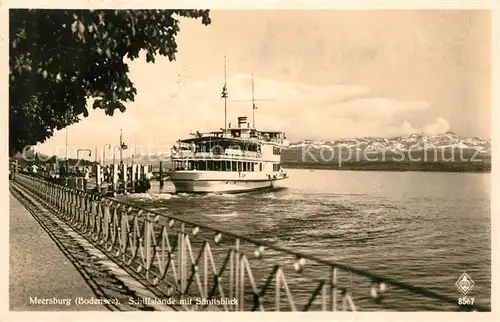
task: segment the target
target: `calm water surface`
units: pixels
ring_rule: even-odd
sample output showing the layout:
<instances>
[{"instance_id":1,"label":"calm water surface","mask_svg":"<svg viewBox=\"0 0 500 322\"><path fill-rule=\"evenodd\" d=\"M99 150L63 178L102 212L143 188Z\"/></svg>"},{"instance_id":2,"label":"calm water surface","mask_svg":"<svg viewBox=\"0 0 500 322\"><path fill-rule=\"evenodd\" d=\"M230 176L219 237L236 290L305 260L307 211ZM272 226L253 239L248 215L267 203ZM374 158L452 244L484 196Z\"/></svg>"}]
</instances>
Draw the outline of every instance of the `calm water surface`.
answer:
<instances>
[{"instance_id":1,"label":"calm water surface","mask_svg":"<svg viewBox=\"0 0 500 322\"><path fill-rule=\"evenodd\" d=\"M205 195L173 194L173 185L167 181L161 191L156 181L148 194L130 195L124 198L148 208L162 211L245 235L257 239L265 240L293 250L309 253L323 258L337 261L456 297L460 295L454 284L462 272L466 271L476 283L472 294L478 302L490 303L491 270L490 207L490 174L460 173L392 172L370 172L315 170L290 170L290 178L282 182L283 189L278 191L232 195Z\"/></svg>"}]
</instances>

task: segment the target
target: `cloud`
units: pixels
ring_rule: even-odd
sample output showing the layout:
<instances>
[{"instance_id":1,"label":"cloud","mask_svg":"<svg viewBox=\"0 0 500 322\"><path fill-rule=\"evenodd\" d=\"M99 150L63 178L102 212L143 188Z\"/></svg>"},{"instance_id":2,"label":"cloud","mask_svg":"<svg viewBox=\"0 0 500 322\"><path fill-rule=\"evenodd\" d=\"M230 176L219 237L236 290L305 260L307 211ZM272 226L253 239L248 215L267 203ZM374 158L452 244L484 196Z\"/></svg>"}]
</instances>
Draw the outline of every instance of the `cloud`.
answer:
<instances>
[{"instance_id":1,"label":"cloud","mask_svg":"<svg viewBox=\"0 0 500 322\"><path fill-rule=\"evenodd\" d=\"M432 119L426 116L431 104L423 101L399 101L393 98L375 97L369 89L360 86L344 84L325 86L285 82L255 77L255 94L257 99L256 122L258 128L265 130L276 130L285 131L291 140L309 139L328 140L350 137L406 135L413 132L427 132L431 133L444 132L450 128L448 121L442 118ZM217 130L224 126L224 102L220 96L224 79L219 77L203 81L188 81L178 82L173 79L161 81L153 81L144 78L134 79L139 92L135 101L127 105L127 111L123 114L118 112L112 117L106 116L103 111L92 111L88 118L70 127L70 145L79 148L101 149L106 142L118 146L119 132L123 127L124 140L130 145L134 144L163 146L172 144L177 140L187 137L191 131L210 131ZM252 123L251 86L251 74L237 74L228 78L229 97L227 122L234 123L238 116L247 116ZM61 131L40 148L50 150L56 145L64 144L64 135Z\"/></svg>"},{"instance_id":2,"label":"cloud","mask_svg":"<svg viewBox=\"0 0 500 322\"><path fill-rule=\"evenodd\" d=\"M441 117L439 117L432 123L428 124L424 126L423 131L424 133L433 134L439 134L444 133L450 130L450 125L448 121Z\"/></svg>"}]
</instances>

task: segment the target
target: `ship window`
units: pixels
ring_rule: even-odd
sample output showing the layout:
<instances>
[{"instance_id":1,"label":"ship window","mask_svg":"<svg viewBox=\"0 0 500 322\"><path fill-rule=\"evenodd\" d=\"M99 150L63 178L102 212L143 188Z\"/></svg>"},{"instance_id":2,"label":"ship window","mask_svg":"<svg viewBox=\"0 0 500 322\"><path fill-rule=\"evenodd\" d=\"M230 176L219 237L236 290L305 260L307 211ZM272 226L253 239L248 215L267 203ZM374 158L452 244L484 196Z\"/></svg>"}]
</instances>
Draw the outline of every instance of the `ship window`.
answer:
<instances>
[{"instance_id":1,"label":"ship window","mask_svg":"<svg viewBox=\"0 0 500 322\"><path fill-rule=\"evenodd\" d=\"M211 148L211 152L215 155L219 155L224 153L224 148L222 146L216 145L215 146Z\"/></svg>"},{"instance_id":2,"label":"ship window","mask_svg":"<svg viewBox=\"0 0 500 322\"><path fill-rule=\"evenodd\" d=\"M243 162L243 171L247 171L247 162Z\"/></svg>"},{"instance_id":3,"label":"ship window","mask_svg":"<svg viewBox=\"0 0 500 322\"><path fill-rule=\"evenodd\" d=\"M232 161L232 171L237 171L237 162L236 161Z\"/></svg>"},{"instance_id":4,"label":"ship window","mask_svg":"<svg viewBox=\"0 0 500 322\"><path fill-rule=\"evenodd\" d=\"M280 155L281 153L280 148L278 147L273 147L273 154L276 155Z\"/></svg>"},{"instance_id":5,"label":"ship window","mask_svg":"<svg viewBox=\"0 0 500 322\"><path fill-rule=\"evenodd\" d=\"M261 171L263 171L263 167L262 163L259 163L259 171L263 172Z\"/></svg>"}]
</instances>

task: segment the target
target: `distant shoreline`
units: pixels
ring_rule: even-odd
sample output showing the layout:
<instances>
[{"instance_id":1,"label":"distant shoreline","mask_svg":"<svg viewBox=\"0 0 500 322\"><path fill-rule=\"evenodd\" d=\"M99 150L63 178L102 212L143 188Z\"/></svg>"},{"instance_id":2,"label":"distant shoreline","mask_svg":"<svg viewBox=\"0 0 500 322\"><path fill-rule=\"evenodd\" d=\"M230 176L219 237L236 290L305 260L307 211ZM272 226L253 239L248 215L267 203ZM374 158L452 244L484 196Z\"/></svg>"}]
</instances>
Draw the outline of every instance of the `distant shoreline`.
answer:
<instances>
[{"instance_id":1,"label":"distant shoreline","mask_svg":"<svg viewBox=\"0 0 500 322\"><path fill-rule=\"evenodd\" d=\"M491 163L477 162L414 162L410 161L394 162L364 162L345 162L340 165L335 162L331 163L323 162L281 162L284 169L307 169L328 170L361 171L394 171L405 172L409 171L432 172L451 172L474 173L491 173Z\"/></svg>"}]
</instances>

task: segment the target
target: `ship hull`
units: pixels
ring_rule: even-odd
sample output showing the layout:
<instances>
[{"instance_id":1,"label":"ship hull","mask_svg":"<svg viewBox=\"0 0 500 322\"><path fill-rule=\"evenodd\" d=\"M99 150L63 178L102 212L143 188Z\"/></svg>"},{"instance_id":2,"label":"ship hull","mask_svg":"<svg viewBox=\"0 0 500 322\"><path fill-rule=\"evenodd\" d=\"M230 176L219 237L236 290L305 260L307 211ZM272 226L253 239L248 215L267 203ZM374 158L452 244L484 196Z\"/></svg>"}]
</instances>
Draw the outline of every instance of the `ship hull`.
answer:
<instances>
[{"instance_id":1,"label":"ship hull","mask_svg":"<svg viewBox=\"0 0 500 322\"><path fill-rule=\"evenodd\" d=\"M183 172L173 172L169 173L171 182L173 183L176 193L238 193L271 189L276 187L276 182L287 178L286 174L284 175L271 176L271 178L251 178L250 176L246 178L236 177L230 175L229 176L217 178L209 173L195 173L188 171Z\"/></svg>"}]
</instances>

